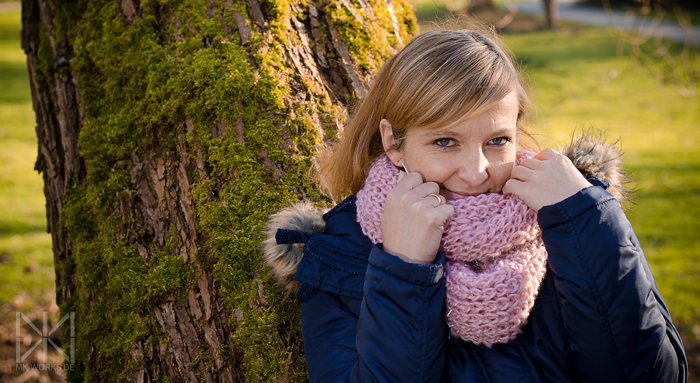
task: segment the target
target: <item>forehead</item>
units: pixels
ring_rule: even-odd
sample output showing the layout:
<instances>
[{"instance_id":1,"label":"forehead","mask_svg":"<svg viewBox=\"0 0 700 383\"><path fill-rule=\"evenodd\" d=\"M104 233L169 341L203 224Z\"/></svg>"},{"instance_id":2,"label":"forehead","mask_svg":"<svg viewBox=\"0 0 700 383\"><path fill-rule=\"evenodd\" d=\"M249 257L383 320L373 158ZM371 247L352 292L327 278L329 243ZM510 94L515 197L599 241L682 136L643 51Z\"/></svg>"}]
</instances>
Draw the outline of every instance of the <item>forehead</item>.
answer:
<instances>
[{"instance_id":1,"label":"forehead","mask_svg":"<svg viewBox=\"0 0 700 383\"><path fill-rule=\"evenodd\" d=\"M464 118L446 126L439 126L432 128L424 128L418 127L411 129L411 133L420 136L432 137L445 135L457 137L462 136L475 136L499 134L514 134L517 130L518 115L520 110L519 100L516 93L513 92L504 98L498 101L489 104L480 113Z\"/></svg>"}]
</instances>

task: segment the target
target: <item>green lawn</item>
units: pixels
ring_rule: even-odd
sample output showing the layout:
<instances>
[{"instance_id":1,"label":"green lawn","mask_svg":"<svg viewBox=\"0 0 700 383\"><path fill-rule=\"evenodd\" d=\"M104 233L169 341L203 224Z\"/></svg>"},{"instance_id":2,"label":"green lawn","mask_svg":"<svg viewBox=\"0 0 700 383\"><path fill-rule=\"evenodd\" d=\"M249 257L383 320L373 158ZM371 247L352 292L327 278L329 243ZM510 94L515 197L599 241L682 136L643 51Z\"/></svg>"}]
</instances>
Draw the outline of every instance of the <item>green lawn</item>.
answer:
<instances>
[{"instance_id":1,"label":"green lawn","mask_svg":"<svg viewBox=\"0 0 700 383\"><path fill-rule=\"evenodd\" d=\"M674 84L660 84L647 68L617 55L617 37L604 30L568 27L559 32L538 32L503 36L526 70L538 107L538 116L531 129L543 144L550 145L557 140L566 141L576 128L603 127L611 138L620 137L627 168L636 180L634 186L638 191L629 216L648 258L660 289L675 319L691 324L700 324L700 107L700 95L690 98L682 97ZM37 141L25 59L19 40L20 13L0 13L0 309L14 299L21 309L51 302L54 281L50 235L45 232L45 205L41 177L33 168L37 154ZM697 78L699 59L691 57L692 68ZM0 314L14 318L14 310L3 309ZM687 81L676 67L678 81Z\"/></svg>"},{"instance_id":2,"label":"green lawn","mask_svg":"<svg viewBox=\"0 0 700 383\"><path fill-rule=\"evenodd\" d=\"M569 26L557 32L546 31L503 36L527 74L538 108L538 116L531 129L533 133L538 133L540 142L550 144L569 140L573 131L592 127L605 129L610 138L619 139L624 155L625 168L634 179L632 187L637 191L628 215L646 255L660 291L681 333L690 366L690 382L700 382L700 96L683 97L679 85L689 86L687 72L696 82L700 75L700 58L697 52L689 54L689 69L683 71L678 46L668 46L673 53L668 61L653 55L646 56L666 77L667 81L660 81L646 66L624 54L618 54L618 37L607 30ZM647 44L642 50L654 53L653 45Z\"/></svg>"},{"instance_id":3,"label":"green lawn","mask_svg":"<svg viewBox=\"0 0 700 383\"><path fill-rule=\"evenodd\" d=\"M0 13L0 308L0 315L13 319L15 310L28 310L38 305L46 305L53 301L54 275L50 236L46 231L45 203L42 177L33 169L37 156L37 139L25 56L20 45L20 12ZM14 300L14 304L10 307L5 304Z\"/></svg>"},{"instance_id":4,"label":"green lawn","mask_svg":"<svg viewBox=\"0 0 700 383\"><path fill-rule=\"evenodd\" d=\"M625 167L635 179L633 186L638 190L628 216L645 251L660 290L670 308L674 318L697 322L700 317L700 128L700 94L692 98L683 97L674 85L657 83L656 77L644 66L616 54L617 37L604 29L576 28L555 32L540 32L503 36L525 69L538 105L538 117L532 130L542 135L542 143L551 142L550 138L566 142L576 128L596 127L605 129L610 138L621 138L620 145L624 152ZM696 76L700 71L696 60L692 68ZM682 71L676 70L674 74L684 81Z\"/></svg>"}]
</instances>

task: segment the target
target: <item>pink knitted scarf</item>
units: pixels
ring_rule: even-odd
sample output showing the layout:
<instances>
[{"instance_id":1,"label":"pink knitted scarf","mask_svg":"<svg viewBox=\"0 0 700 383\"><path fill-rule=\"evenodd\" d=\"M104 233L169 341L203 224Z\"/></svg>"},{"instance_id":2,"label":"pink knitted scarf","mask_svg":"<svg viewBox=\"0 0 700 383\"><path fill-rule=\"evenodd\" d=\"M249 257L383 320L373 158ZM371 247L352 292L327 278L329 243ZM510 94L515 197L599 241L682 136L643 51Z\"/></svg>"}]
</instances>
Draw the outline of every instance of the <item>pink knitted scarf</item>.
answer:
<instances>
[{"instance_id":1,"label":"pink knitted scarf","mask_svg":"<svg viewBox=\"0 0 700 383\"><path fill-rule=\"evenodd\" d=\"M439 250L447 257L445 267L447 322L452 335L476 344L483 344L489 347L496 343L505 343L515 338L520 332L521 327L526 323L545 273L547 255L541 236L536 213L517 196L489 193L446 202L454 207L454 214L443 234ZM362 189L357 194L357 219L364 233L375 243L382 242L381 221L387 194L398 182L399 171L385 155L374 163ZM518 152L518 159L532 155L524 152Z\"/></svg>"}]
</instances>

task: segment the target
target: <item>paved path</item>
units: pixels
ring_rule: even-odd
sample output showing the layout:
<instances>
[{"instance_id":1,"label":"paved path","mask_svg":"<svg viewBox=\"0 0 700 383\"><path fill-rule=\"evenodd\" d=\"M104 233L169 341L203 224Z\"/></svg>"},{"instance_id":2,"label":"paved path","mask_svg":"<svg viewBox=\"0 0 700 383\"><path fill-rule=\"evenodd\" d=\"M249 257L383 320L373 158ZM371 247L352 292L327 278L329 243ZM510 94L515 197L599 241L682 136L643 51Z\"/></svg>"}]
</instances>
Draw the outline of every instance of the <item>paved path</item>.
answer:
<instances>
[{"instance_id":1,"label":"paved path","mask_svg":"<svg viewBox=\"0 0 700 383\"><path fill-rule=\"evenodd\" d=\"M20 12L21 10L21 3L19 2L0 2L0 13L15 12Z\"/></svg>"},{"instance_id":2,"label":"paved path","mask_svg":"<svg viewBox=\"0 0 700 383\"><path fill-rule=\"evenodd\" d=\"M626 12L620 11L612 11L606 18L606 12L601 8L579 5L577 0L558 0L560 19L564 21L570 21L582 24L603 27L609 27L613 25L617 28L627 31L631 31L635 26L636 18L633 14L630 18ZM682 29L678 23L670 22L661 22L654 26L653 19L648 17L642 21L641 34L654 36L654 34L659 34L665 39L673 40L681 42L686 42L688 37L698 45L700 42L700 27L696 26L690 26L686 32ZM542 1L528 1L517 4L518 10L523 13L544 15L544 9Z\"/></svg>"}]
</instances>

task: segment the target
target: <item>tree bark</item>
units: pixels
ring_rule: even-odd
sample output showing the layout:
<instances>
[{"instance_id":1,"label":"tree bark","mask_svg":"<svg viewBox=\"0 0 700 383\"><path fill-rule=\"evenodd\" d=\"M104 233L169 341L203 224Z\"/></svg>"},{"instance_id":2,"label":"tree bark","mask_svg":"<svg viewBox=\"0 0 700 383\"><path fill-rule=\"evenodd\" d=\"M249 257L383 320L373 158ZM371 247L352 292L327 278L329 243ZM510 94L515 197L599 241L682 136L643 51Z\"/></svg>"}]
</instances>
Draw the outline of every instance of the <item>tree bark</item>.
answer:
<instances>
[{"instance_id":1,"label":"tree bark","mask_svg":"<svg viewBox=\"0 0 700 383\"><path fill-rule=\"evenodd\" d=\"M545 10L545 14L547 22L547 26L552 29L558 29L560 25L559 20L558 7L557 0L543 0Z\"/></svg>"},{"instance_id":2,"label":"tree bark","mask_svg":"<svg viewBox=\"0 0 700 383\"><path fill-rule=\"evenodd\" d=\"M469 3L469 9L485 8L489 9L493 9L495 8L494 1L492 0L471 0Z\"/></svg>"},{"instance_id":3,"label":"tree bark","mask_svg":"<svg viewBox=\"0 0 700 383\"><path fill-rule=\"evenodd\" d=\"M49 232L52 236L58 301L62 316L75 312L74 335L66 323L61 327L69 381L205 382L274 381L306 381L297 302L282 297L260 261L259 244L267 215L295 200L304 199L321 204L331 203L316 188L309 175L318 148L341 134L349 105L365 95L377 68L416 32L417 25L407 0L324 0L312 2L268 0L96 1L22 0L22 44L27 56L39 143L35 169L43 174Z\"/></svg>"}]
</instances>

